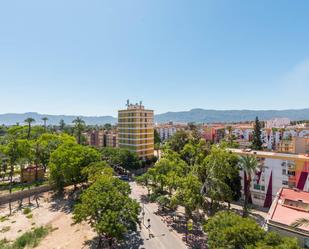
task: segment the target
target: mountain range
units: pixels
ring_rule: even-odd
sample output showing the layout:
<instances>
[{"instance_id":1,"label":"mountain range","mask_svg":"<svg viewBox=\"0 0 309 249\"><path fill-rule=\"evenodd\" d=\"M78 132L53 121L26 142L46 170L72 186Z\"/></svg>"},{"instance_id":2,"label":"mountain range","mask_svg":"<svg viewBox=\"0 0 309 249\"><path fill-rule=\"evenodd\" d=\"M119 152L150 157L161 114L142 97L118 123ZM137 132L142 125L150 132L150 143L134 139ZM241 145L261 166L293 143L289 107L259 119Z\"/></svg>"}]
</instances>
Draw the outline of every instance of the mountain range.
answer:
<instances>
[{"instance_id":1,"label":"mountain range","mask_svg":"<svg viewBox=\"0 0 309 249\"><path fill-rule=\"evenodd\" d=\"M261 121L280 117L285 117L294 120L309 120L309 108L305 109L274 110L217 110L193 109L188 111L170 112L155 115L155 122L159 123L163 123L171 121L184 123L189 122L203 123L224 122L237 122L254 120L257 115ZM34 112L28 112L19 114L15 113L0 114L0 124L11 125L18 123L23 124L26 118L31 117L35 119L37 124L43 124L42 117L48 117L48 123L53 125L58 124L62 118L66 124L71 124L72 122L77 116L71 115L55 115L41 114ZM89 125L99 125L107 123L115 124L117 122L117 118L110 116L78 116L81 118Z\"/></svg>"}]
</instances>

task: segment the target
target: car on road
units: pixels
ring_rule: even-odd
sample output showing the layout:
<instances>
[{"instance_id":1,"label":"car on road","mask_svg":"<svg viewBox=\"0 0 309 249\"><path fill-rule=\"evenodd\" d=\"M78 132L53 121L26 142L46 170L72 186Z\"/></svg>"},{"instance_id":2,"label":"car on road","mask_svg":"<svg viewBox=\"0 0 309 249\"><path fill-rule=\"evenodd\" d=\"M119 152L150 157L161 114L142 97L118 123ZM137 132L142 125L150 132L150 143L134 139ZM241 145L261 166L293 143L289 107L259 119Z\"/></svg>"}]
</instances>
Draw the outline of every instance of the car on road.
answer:
<instances>
[{"instance_id":1,"label":"car on road","mask_svg":"<svg viewBox=\"0 0 309 249\"><path fill-rule=\"evenodd\" d=\"M128 175L120 175L119 178L120 179L124 181L129 181L130 179Z\"/></svg>"}]
</instances>

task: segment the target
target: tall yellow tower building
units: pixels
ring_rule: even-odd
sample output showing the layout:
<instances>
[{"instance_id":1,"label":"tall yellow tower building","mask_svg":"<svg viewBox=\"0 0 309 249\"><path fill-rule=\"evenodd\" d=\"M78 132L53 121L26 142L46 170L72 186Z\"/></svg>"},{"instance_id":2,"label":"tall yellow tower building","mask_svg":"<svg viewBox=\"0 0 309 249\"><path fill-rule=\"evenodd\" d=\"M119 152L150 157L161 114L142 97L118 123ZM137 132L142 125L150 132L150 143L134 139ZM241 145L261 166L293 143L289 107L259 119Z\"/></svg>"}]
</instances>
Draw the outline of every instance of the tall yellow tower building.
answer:
<instances>
[{"instance_id":1,"label":"tall yellow tower building","mask_svg":"<svg viewBox=\"0 0 309 249\"><path fill-rule=\"evenodd\" d=\"M137 153L139 157L144 158L148 158L153 157L154 153L154 111L145 109L141 101L139 104L131 104L128 99L127 104L127 109L121 110L118 111L118 140L120 148L124 148Z\"/></svg>"}]
</instances>

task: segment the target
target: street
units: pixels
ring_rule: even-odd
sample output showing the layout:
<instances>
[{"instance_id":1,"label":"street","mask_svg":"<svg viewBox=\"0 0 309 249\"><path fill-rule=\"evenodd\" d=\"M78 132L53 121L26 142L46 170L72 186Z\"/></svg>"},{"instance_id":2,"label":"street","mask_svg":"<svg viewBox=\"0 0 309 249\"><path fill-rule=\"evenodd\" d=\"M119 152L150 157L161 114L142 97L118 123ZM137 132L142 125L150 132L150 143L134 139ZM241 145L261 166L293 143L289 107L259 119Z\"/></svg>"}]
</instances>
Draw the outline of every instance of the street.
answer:
<instances>
[{"instance_id":1,"label":"street","mask_svg":"<svg viewBox=\"0 0 309 249\"><path fill-rule=\"evenodd\" d=\"M179 249L183 249L187 248L187 247L181 238L181 235L176 233L173 229L169 228L161 219L161 216L154 214L158 209L158 205L155 203L141 203L141 198L142 195L146 195L147 193L146 189L138 185L134 182L129 182L132 190L131 197L138 200L141 204L142 209L141 220L141 228L140 232L143 243L139 248L152 249L173 249L171 248ZM149 230L148 228L149 224L150 226Z\"/></svg>"}]
</instances>

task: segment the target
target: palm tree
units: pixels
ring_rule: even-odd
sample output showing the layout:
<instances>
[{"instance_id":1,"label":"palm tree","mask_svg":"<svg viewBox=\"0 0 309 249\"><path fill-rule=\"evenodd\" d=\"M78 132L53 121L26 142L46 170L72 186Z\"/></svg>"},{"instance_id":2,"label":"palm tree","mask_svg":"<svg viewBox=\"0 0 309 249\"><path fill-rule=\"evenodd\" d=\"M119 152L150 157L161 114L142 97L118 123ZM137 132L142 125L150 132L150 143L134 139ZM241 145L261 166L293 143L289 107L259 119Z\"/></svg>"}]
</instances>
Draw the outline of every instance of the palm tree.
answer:
<instances>
[{"instance_id":1,"label":"palm tree","mask_svg":"<svg viewBox=\"0 0 309 249\"><path fill-rule=\"evenodd\" d=\"M242 169L244 173L244 195L245 199L244 200L243 213L243 217L246 217L248 213L248 203L251 202L251 194L250 187L252 179L252 175L254 174L258 167L258 162L256 158L256 157L248 155L244 156L243 155L240 159L239 164Z\"/></svg>"},{"instance_id":2,"label":"palm tree","mask_svg":"<svg viewBox=\"0 0 309 249\"><path fill-rule=\"evenodd\" d=\"M79 117L78 117L71 122L75 124L75 129L74 127L77 137L78 144L81 144L82 131L83 132L85 128L85 121L83 120Z\"/></svg>"},{"instance_id":3,"label":"palm tree","mask_svg":"<svg viewBox=\"0 0 309 249\"><path fill-rule=\"evenodd\" d=\"M300 218L296 220L291 224L292 227L297 228L303 226L309 227L309 218Z\"/></svg>"},{"instance_id":4,"label":"palm tree","mask_svg":"<svg viewBox=\"0 0 309 249\"><path fill-rule=\"evenodd\" d=\"M45 131L46 133L47 126L47 122L48 118L47 117L43 117L42 119L44 123Z\"/></svg>"},{"instance_id":5,"label":"palm tree","mask_svg":"<svg viewBox=\"0 0 309 249\"><path fill-rule=\"evenodd\" d=\"M31 129L31 124L35 122L35 119L34 119L30 117L24 120L24 122L28 124L28 133L27 138L29 141L30 137Z\"/></svg>"}]
</instances>

